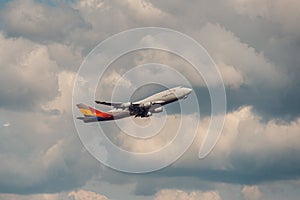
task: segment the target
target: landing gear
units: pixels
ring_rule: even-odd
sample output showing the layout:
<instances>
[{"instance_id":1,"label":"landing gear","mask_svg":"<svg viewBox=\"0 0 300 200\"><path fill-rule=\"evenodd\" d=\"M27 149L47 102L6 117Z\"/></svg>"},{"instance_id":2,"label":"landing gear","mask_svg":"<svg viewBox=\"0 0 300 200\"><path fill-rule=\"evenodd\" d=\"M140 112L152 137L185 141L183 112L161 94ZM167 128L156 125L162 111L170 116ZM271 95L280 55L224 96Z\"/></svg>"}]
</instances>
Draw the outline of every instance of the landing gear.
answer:
<instances>
[{"instance_id":1,"label":"landing gear","mask_svg":"<svg viewBox=\"0 0 300 200\"><path fill-rule=\"evenodd\" d=\"M148 109L146 107L142 106L131 106L129 107L130 115L135 115L135 117L140 117L142 118L151 116L151 112L149 116L149 114Z\"/></svg>"}]
</instances>

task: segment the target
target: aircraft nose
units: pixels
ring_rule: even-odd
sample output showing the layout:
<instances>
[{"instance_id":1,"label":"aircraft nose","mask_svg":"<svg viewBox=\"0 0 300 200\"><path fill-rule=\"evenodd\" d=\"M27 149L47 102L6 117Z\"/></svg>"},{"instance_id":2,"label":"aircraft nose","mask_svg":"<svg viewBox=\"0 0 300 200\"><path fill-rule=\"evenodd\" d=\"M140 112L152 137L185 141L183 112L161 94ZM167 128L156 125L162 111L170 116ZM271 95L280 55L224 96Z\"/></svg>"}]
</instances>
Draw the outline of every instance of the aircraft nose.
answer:
<instances>
[{"instance_id":1,"label":"aircraft nose","mask_svg":"<svg viewBox=\"0 0 300 200\"><path fill-rule=\"evenodd\" d=\"M193 90L189 88L185 88L187 94L190 94L192 91Z\"/></svg>"}]
</instances>

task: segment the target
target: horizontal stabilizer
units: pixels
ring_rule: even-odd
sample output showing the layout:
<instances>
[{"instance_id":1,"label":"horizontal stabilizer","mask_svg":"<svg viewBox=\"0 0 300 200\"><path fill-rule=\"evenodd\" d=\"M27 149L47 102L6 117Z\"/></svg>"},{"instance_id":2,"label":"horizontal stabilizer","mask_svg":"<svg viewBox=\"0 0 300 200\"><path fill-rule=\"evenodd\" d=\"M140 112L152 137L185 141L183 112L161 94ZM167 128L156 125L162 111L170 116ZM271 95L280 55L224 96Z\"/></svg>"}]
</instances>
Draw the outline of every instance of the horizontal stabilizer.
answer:
<instances>
[{"instance_id":1,"label":"horizontal stabilizer","mask_svg":"<svg viewBox=\"0 0 300 200\"><path fill-rule=\"evenodd\" d=\"M76 118L84 121L84 123L97 122L98 121L97 117L78 117Z\"/></svg>"}]
</instances>

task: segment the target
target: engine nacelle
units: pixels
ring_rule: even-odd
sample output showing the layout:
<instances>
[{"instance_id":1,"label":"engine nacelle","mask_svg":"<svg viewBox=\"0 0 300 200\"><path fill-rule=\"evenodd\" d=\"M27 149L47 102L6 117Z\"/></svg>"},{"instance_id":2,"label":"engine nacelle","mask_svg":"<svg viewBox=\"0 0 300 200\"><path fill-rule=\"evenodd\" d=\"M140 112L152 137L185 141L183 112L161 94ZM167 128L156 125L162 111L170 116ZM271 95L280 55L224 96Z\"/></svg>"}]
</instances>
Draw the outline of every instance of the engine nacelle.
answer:
<instances>
[{"instance_id":1,"label":"engine nacelle","mask_svg":"<svg viewBox=\"0 0 300 200\"><path fill-rule=\"evenodd\" d=\"M151 102L147 102L143 104L142 103L141 107L150 108L152 104Z\"/></svg>"},{"instance_id":2,"label":"engine nacelle","mask_svg":"<svg viewBox=\"0 0 300 200\"><path fill-rule=\"evenodd\" d=\"M150 112L148 112L146 116L147 117L153 116L152 115L152 113Z\"/></svg>"},{"instance_id":3,"label":"engine nacelle","mask_svg":"<svg viewBox=\"0 0 300 200\"><path fill-rule=\"evenodd\" d=\"M152 110L150 111L154 113L159 113L163 111L163 107L159 107L157 108L156 108Z\"/></svg>"},{"instance_id":4,"label":"engine nacelle","mask_svg":"<svg viewBox=\"0 0 300 200\"><path fill-rule=\"evenodd\" d=\"M122 103L120 106L120 108L126 109L124 108L128 108L133 104L130 102L126 102L128 103Z\"/></svg>"}]
</instances>

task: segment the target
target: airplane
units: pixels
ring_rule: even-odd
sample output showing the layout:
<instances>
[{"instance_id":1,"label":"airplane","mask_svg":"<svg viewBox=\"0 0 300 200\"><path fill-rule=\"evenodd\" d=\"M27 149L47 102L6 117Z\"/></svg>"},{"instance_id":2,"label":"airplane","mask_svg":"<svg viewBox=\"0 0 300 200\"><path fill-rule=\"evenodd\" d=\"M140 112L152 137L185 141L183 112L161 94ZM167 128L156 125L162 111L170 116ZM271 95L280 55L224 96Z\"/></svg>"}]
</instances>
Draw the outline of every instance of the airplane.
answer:
<instances>
[{"instance_id":1,"label":"airplane","mask_svg":"<svg viewBox=\"0 0 300 200\"><path fill-rule=\"evenodd\" d=\"M180 86L178 87L172 88L155 94L148 97L142 100L134 102L120 103L116 103L96 100L95 103L114 107L112 110L105 112L96 109L86 105L82 103L77 104L77 106L81 112L85 117L76 117L86 123L103 121L114 120L120 119L132 116L139 117L143 118L152 116L153 113L159 113L163 111L163 106L170 103L177 101L181 99L186 99L192 91L192 89Z\"/></svg>"}]
</instances>

